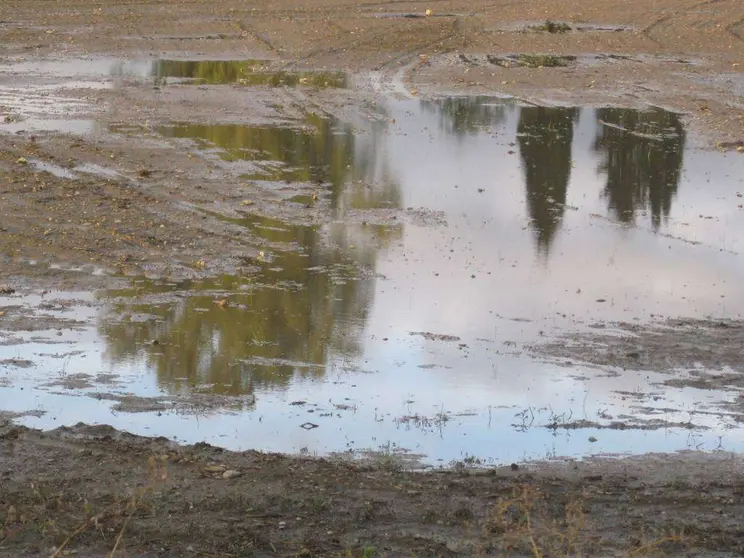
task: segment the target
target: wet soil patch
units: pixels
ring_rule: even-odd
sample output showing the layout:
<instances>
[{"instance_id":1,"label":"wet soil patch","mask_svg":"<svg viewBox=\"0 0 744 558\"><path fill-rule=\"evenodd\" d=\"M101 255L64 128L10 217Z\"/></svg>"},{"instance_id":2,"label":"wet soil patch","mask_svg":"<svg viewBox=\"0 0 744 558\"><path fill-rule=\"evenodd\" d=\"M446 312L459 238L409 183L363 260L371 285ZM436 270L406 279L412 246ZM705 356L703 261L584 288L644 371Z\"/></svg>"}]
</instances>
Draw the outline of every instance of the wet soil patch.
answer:
<instances>
[{"instance_id":1,"label":"wet soil patch","mask_svg":"<svg viewBox=\"0 0 744 558\"><path fill-rule=\"evenodd\" d=\"M560 342L547 342L533 345L529 348L537 354L629 370L650 370L673 373L682 370L701 368L707 371L729 369L744 373L738 349L744 341L744 323L736 320L720 320L670 319L648 326L626 323L602 324L602 328L596 332L565 335ZM687 385L703 384L707 387L724 388L733 384L737 387L743 382L738 374L700 375L687 380L676 379L670 381Z\"/></svg>"},{"instance_id":2,"label":"wet soil patch","mask_svg":"<svg viewBox=\"0 0 744 558\"><path fill-rule=\"evenodd\" d=\"M115 401L116 403L111 407L112 411L126 413L154 413L173 412L179 414L199 415L216 411L225 412L235 412L244 410L251 407L256 401L252 395L233 396L229 397L206 393L202 394L197 392L187 393L180 396L145 397L112 393L98 393L87 393L86 395L98 400ZM70 389L69 384L62 386Z\"/></svg>"},{"instance_id":3,"label":"wet soil patch","mask_svg":"<svg viewBox=\"0 0 744 558\"><path fill-rule=\"evenodd\" d=\"M324 88L347 88L350 83L348 75L342 71L298 70L283 68L286 64L276 60L261 60L257 59L237 60L174 59L134 60L107 58L76 59L72 58L52 61L27 61L0 67L0 74L49 77L73 77L96 76L112 79L151 79L157 87L172 84L190 84L211 85L232 84L250 86L294 87L301 86ZM81 82L79 87L84 88L88 84Z\"/></svg>"},{"instance_id":4,"label":"wet soil patch","mask_svg":"<svg viewBox=\"0 0 744 558\"><path fill-rule=\"evenodd\" d=\"M577 56L567 55L539 54L530 54L523 53L519 54L511 54L503 56L495 56L493 55L487 56L487 60L492 64L506 68L517 68L521 67L532 68L549 68L566 67L574 64L577 60Z\"/></svg>"}]
</instances>

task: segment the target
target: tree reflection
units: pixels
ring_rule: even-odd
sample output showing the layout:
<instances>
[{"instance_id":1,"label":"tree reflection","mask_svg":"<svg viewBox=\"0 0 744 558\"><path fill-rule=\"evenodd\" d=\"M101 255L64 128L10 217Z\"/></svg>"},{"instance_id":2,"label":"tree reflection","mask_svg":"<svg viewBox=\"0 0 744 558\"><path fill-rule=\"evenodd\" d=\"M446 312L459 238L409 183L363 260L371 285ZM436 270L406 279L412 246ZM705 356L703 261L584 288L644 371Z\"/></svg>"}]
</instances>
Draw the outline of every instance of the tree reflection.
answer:
<instances>
[{"instance_id":1,"label":"tree reflection","mask_svg":"<svg viewBox=\"0 0 744 558\"><path fill-rule=\"evenodd\" d=\"M333 209L372 209L386 207L399 207L401 202L400 186L391 176L386 162L378 158L379 141L383 134L385 123L378 123L371 128L371 144L360 145L351 126L334 119L311 115L306 118L303 127L257 126L234 124L201 125L191 124L161 127L158 132L167 137L193 139L205 149L218 148L219 157L228 161L248 160L254 163L257 171L243 176L248 179L279 182L310 183L330 187L331 202Z\"/></svg>"},{"instance_id":2,"label":"tree reflection","mask_svg":"<svg viewBox=\"0 0 744 558\"><path fill-rule=\"evenodd\" d=\"M604 191L610 209L619 221L629 223L634 221L636 210L650 210L653 229L659 228L663 220L669 216L672 200L676 194L681 174L685 137L684 129L678 115L660 109L642 112L634 110L605 108L597 110L599 128L594 149L604 153L604 161L601 166L601 171L607 174L607 181Z\"/></svg>"},{"instance_id":3,"label":"tree reflection","mask_svg":"<svg viewBox=\"0 0 744 558\"><path fill-rule=\"evenodd\" d=\"M505 119L508 111L512 108L502 100L484 96L465 96L461 97L450 97L433 101L421 101L421 107L425 112L436 112L439 116L440 126L442 130L449 134L455 135L460 137L481 132L486 128L499 126Z\"/></svg>"},{"instance_id":4,"label":"tree reflection","mask_svg":"<svg viewBox=\"0 0 744 558\"><path fill-rule=\"evenodd\" d=\"M318 87L328 87L341 88L348 87L348 76L342 72L302 71L293 72L285 71L271 71L266 68L267 61L250 59L248 60L216 60L192 61L186 60L159 60L153 63L150 73L155 78L157 83L166 78L178 78L192 80L206 84L226 84L237 83L250 86L295 86L300 85Z\"/></svg>"},{"instance_id":5,"label":"tree reflection","mask_svg":"<svg viewBox=\"0 0 744 558\"><path fill-rule=\"evenodd\" d=\"M579 110L570 108L530 107L522 107L520 113L517 133L519 146L525 177L527 203L532 228L535 232L538 252L544 255L548 253L554 236L560 225L565 209L566 198L571 169L571 154L574 122Z\"/></svg>"},{"instance_id":6,"label":"tree reflection","mask_svg":"<svg viewBox=\"0 0 744 558\"><path fill-rule=\"evenodd\" d=\"M330 183L337 188L342 186L354 156L354 141L353 130L348 126L339 126L336 121L313 115L308 117L303 128L271 126L252 126L237 124L194 125L162 126L158 132L167 137L194 139L205 148L219 147L219 156L227 161L244 160L254 161L259 170L248 178L276 181Z\"/></svg>"},{"instance_id":7,"label":"tree reflection","mask_svg":"<svg viewBox=\"0 0 744 558\"><path fill-rule=\"evenodd\" d=\"M339 234L332 234L336 242L331 243L323 230L313 227L293 226L274 219L252 216L246 219L245 225L264 236L267 242L285 242L290 237L300 248L279 253L273 261L259 262L260 270L243 277L225 276L203 281L185 281L173 286L147 280L141 281L133 288L103 294L116 299L111 311L118 319L102 318L99 328L107 343L107 357L118 364L144 355L149 368L155 370L160 386L173 391L201 389L220 394L245 394L260 386L285 387L296 377L322 377L331 354L340 359L354 360L362 352L361 333L373 302L375 246L355 247L354 258L349 258L349 246L339 242ZM214 302L227 297L228 303L224 308Z\"/></svg>"},{"instance_id":8,"label":"tree reflection","mask_svg":"<svg viewBox=\"0 0 744 558\"><path fill-rule=\"evenodd\" d=\"M343 222L321 227L295 225L276 219L246 213L242 219L227 219L246 228L274 255L272 261L249 261L254 270L244 277L224 277L198 282L184 282L172 287L150 281L140 282L135 288L103 295L114 298L113 315L124 315L126 319L102 320L99 328L107 340L108 358L118 363L144 355L150 368L156 371L159 382L166 390L203 389L216 393L233 394L249 393L257 385L286 386L297 376L323 376L331 358L354 360L362 351L361 335L374 297L374 271L378 249L401 237L402 225L389 226ZM390 177L386 167L375 160L375 150L356 144L352 129L335 121L314 116L307 119L308 129L233 125L186 125L162 128L162 134L196 140L211 148L217 147L223 157L261 162L275 174L262 175L263 179L329 183L335 207L342 211L349 209L400 208L401 198L399 187ZM370 185L356 178L386 177ZM223 307L214 302L225 297L229 303Z\"/></svg>"}]
</instances>

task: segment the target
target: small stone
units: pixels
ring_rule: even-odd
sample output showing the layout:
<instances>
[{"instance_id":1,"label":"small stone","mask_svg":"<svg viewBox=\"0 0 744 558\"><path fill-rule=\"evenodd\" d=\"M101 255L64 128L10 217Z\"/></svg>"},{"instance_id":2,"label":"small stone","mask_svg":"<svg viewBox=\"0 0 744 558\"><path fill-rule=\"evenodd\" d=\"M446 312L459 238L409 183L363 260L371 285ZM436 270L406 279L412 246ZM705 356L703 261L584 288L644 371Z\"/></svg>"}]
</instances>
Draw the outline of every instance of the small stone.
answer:
<instances>
[{"instance_id":1,"label":"small stone","mask_svg":"<svg viewBox=\"0 0 744 558\"><path fill-rule=\"evenodd\" d=\"M237 470L227 470L222 474L222 478L225 479L229 479L241 476L241 472Z\"/></svg>"},{"instance_id":2,"label":"small stone","mask_svg":"<svg viewBox=\"0 0 744 558\"><path fill-rule=\"evenodd\" d=\"M286 522L284 521L280 521L278 524L278 528L281 529L285 529L286 525Z\"/></svg>"},{"instance_id":3,"label":"small stone","mask_svg":"<svg viewBox=\"0 0 744 558\"><path fill-rule=\"evenodd\" d=\"M204 468L205 473L206 472L211 473L222 473L226 471L226 467L223 465L209 465Z\"/></svg>"},{"instance_id":4,"label":"small stone","mask_svg":"<svg viewBox=\"0 0 744 558\"><path fill-rule=\"evenodd\" d=\"M598 441L598 439L596 437L592 436L588 438L588 440L589 442L594 443Z\"/></svg>"}]
</instances>

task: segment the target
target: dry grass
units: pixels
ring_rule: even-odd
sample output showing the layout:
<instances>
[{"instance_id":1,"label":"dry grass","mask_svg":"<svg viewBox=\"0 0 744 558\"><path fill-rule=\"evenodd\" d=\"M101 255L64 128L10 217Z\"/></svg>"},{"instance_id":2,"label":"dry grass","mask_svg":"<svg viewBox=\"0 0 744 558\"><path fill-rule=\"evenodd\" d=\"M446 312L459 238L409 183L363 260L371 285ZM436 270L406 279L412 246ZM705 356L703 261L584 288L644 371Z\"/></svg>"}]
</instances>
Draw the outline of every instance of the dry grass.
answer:
<instances>
[{"instance_id":1,"label":"dry grass","mask_svg":"<svg viewBox=\"0 0 744 558\"><path fill-rule=\"evenodd\" d=\"M591 529L587 508L588 496L582 493L556 500L555 495L550 499L537 488L527 484L516 488L510 498L500 498L482 523L481 550L482 555L492 555L496 552L503 556L530 556L534 558L595 556L602 554L595 531ZM624 552L629 557L660 555L678 555L679 545L688 542L680 531L649 539L642 535L636 544Z\"/></svg>"},{"instance_id":2,"label":"dry grass","mask_svg":"<svg viewBox=\"0 0 744 558\"><path fill-rule=\"evenodd\" d=\"M129 497L123 501L118 501L95 513L91 513L86 500L82 504L82 511L85 518L75 529L71 530L60 544L51 551L50 558L56 558L69 555L70 551L66 549L79 536L89 530L98 531L104 536L103 527L104 521L108 519L123 519L118 530L114 530L117 534L108 557L113 558L122 545L127 527L135 513L145 507L147 497L168 480L168 471L164 460L151 456L147 463L147 481L144 486L134 489ZM57 519L48 519L46 527L51 528L56 527ZM51 506L58 508L63 503L59 500ZM36 488L36 495L41 497L41 492ZM44 508L50 507L48 501Z\"/></svg>"}]
</instances>

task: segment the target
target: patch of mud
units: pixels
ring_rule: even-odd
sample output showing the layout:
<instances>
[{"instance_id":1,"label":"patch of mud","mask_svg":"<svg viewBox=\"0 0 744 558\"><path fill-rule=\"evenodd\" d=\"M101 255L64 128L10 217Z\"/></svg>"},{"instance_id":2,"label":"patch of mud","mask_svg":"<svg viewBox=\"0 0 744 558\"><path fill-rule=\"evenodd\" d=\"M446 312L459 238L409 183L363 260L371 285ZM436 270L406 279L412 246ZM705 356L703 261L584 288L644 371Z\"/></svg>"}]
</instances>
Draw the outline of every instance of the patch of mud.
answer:
<instances>
[{"instance_id":1,"label":"patch of mud","mask_svg":"<svg viewBox=\"0 0 744 558\"><path fill-rule=\"evenodd\" d=\"M65 389L71 390L88 389L94 387L96 384L95 379L92 375L84 373L78 373L74 374L69 374L63 375L59 378L47 383L41 385L45 387L61 387Z\"/></svg>"},{"instance_id":2,"label":"patch of mud","mask_svg":"<svg viewBox=\"0 0 744 558\"><path fill-rule=\"evenodd\" d=\"M0 360L0 367L26 368L30 368L34 366L33 361L27 359L17 358L10 358L6 359Z\"/></svg>"},{"instance_id":3,"label":"patch of mud","mask_svg":"<svg viewBox=\"0 0 744 558\"><path fill-rule=\"evenodd\" d=\"M447 226L447 220L445 212L441 211L435 211L423 208L408 208L406 211L406 216L410 219L412 223L418 226L427 227Z\"/></svg>"},{"instance_id":4,"label":"patch of mud","mask_svg":"<svg viewBox=\"0 0 744 558\"><path fill-rule=\"evenodd\" d=\"M487 31L494 31L514 33L542 33L553 34L576 33L617 33L634 31L635 27L619 24L608 24L588 22L575 23L570 21L562 20L545 20L541 21L508 22L497 26L488 28Z\"/></svg>"},{"instance_id":5,"label":"patch of mud","mask_svg":"<svg viewBox=\"0 0 744 558\"><path fill-rule=\"evenodd\" d=\"M444 334L440 334L429 332L410 332L410 336L419 336L429 341L436 341L455 342L460 341L460 337L452 335Z\"/></svg>"},{"instance_id":6,"label":"patch of mud","mask_svg":"<svg viewBox=\"0 0 744 558\"><path fill-rule=\"evenodd\" d=\"M14 419L26 417L40 417L44 415L46 411L38 410L33 410L18 412L11 412L0 410L0 427L6 426L14 420ZM0 439L2 436L0 433ZM2 462L0 459L0 463Z\"/></svg>"},{"instance_id":7,"label":"patch of mud","mask_svg":"<svg viewBox=\"0 0 744 558\"><path fill-rule=\"evenodd\" d=\"M531 68L549 68L566 67L573 64L577 61L577 57L572 55L533 54L520 53L522 54L511 54L503 56L488 56L487 60L492 64L506 68L518 68L522 67Z\"/></svg>"},{"instance_id":8,"label":"patch of mud","mask_svg":"<svg viewBox=\"0 0 744 558\"><path fill-rule=\"evenodd\" d=\"M543 426L550 430L573 430L586 429L609 430L645 430L676 429L691 430L706 429L709 427L695 425L691 422L672 422L660 420L634 421L630 422L618 421L613 421L605 424L587 420L578 420L567 422L557 422Z\"/></svg>"},{"instance_id":9,"label":"patch of mud","mask_svg":"<svg viewBox=\"0 0 744 558\"><path fill-rule=\"evenodd\" d=\"M721 370L727 367L738 372L744 372L741 356L741 348L744 343L744 322L736 320L671 319L648 326L624 322L603 325L605 329L602 333L581 333L563 335L561 340L530 345L529 350L535 354L589 363L600 366L636 370L653 370L659 372L675 372L679 370L701 368L709 370ZM725 374L707 378L707 385L725 387L735 376Z\"/></svg>"},{"instance_id":10,"label":"patch of mud","mask_svg":"<svg viewBox=\"0 0 744 558\"><path fill-rule=\"evenodd\" d=\"M232 396L222 396L215 394L208 394L192 393L176 396L146 397L131 395L123 395L112 393L88 393L87 396L100 400L113 401L117 402L111 407L111 411L126 413L158 413L171 412L179 414L190 415L208 414L215 411L226 412L239 412L251 407L255 404L255 399L252 395Z\"/></svg>"}]
</instances>

